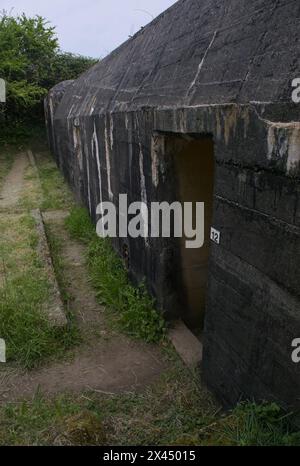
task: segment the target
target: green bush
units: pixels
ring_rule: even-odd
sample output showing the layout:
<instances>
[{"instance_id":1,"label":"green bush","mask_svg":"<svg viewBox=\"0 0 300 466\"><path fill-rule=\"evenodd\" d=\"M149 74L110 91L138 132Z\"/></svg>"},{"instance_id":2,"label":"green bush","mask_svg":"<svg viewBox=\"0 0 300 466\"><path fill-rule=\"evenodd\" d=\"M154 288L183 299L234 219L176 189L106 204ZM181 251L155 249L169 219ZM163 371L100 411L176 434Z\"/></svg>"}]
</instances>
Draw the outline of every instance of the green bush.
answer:
<instances>
[{"instance_id":1,"label":"green bush","mask_svg":"<svg viewBox=\"0 0 300 466\"><path fill-rule=\"evenodd\" d=\"M5 105L1 104L0 115L1 133L8 139L14 128L18 132L25 123L44 120L43 100L50 88L63 80L74 79L95 63L96 59L61 52L59 46L54 27L50 26L46 19L39 16L29 18L24 14L14 17L3 11L0 15L0 77L7 82L7 100Z\"/></svg>"},{"instance_id":2,"label":"green bush","mask_svg":"<svg viewBox=\"0 0 300 466\"><path fill-rule=\"evenodd\" d=\"M5 107L5 115L6 123L12 124L12 122L18 121L26 118L28 110L31 110L30 118L38 115L40 111L40 104L47 91L44 85L49 73L49 65L55 58L58 48L58 43L53 26L49 27L45 19L38 16L34 18L27 18L24 14L16 17L9 16L4 12L0 20L0 77L6 80L7 84L7 101Z\"/></svg>"}]
</instances>

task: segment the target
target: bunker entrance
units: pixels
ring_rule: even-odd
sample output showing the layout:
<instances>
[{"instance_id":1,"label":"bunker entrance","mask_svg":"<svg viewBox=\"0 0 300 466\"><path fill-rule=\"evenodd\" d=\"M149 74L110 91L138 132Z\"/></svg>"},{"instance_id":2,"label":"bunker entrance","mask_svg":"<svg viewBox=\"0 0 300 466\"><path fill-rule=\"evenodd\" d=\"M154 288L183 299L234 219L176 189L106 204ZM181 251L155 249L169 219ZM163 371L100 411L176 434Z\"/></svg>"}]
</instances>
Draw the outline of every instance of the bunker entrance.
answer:
<instances>
[{"instance_id":1,"label":"bunker entrance","mask_svg":"<svg viewBox=\"0 0 300 466\"><path fill-rule=\"evenodd\" d=\"M200 337L203 329L208 279L208 269L210 249L210 231L212 222L214 181L214 147L212 137L204 137L200 139L188 138L189 139L177 138L177 142L173 140L173 162L175 171L177 197L180 202L193 202L193 228L196 228L196 203L204 202L204 245L200 248L190 249L185 246L188 238L184 237L178 240L179 256L179 279L180 285L179 290L181 306L181 318L195 335Z\"/></svg>"}]
</instances>

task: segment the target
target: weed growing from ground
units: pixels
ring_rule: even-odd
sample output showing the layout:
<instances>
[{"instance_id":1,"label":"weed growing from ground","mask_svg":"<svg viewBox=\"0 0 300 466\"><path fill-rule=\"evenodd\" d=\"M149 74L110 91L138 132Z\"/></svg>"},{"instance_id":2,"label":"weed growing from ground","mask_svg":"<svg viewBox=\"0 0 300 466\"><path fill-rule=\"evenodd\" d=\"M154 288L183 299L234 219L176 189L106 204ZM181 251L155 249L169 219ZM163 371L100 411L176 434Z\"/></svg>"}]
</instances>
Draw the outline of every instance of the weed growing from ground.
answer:
<instances>
[{"instance_id":1,"label":"weed growing from ground","mask_svg":"<svg viewBox=\"0 0 300 466\"><path fill-rule=\"evenodd\" d=\"M96 290L100 302L105 305L110 312L113 323L127 334L135 338L141 339L147 342L158 342L165 336L165 323L162 315L156 310L154 301L149 295L143 283L136 287L130 283L126 270L122 261L114 250L109 239L99 238L96 234L95 229L91 222L86 210L82 208L74 208L66 221L66 225L72 237L82 241L86 244L88 249L87 260L92 283Z\"/></svg>"}]
</instances>

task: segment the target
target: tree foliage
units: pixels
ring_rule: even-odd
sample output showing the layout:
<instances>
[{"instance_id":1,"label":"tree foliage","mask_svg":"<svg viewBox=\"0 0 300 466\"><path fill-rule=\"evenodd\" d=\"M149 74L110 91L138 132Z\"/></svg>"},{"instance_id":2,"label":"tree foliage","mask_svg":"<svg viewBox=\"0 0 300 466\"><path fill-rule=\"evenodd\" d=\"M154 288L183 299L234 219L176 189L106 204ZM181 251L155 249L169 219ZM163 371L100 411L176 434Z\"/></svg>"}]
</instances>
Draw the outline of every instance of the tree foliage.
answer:
<instances>
[{"instance_id":1,"label":"tree foliage","mask_svg":"<svg viewBox=\"0 0 300 466\"><path fill-rule=\"evenodd\" d=\"M41 119L43 114L41 104L49 89L62 80L73 79L77 77L96 62L97 60L68 53L61 52L54 28L43 18L39 16L29 18L24 14L14 17L3 11L0 15L0 77L6 81L7 87L7 102L2 108L2 114L4 113L6 125L16 125L33 118Z\"/></svg>"},{"instance_id":2,"label":"tree foliage","mask_svg":"<svg viewBox=\"0 0 300 466\"><path fill-rule=\"evenodd\" d=\"M48 88L52 87L56 83L66 80L75 79L93 65L97 63L98 60L87 57L66 52L58 52L55 57L51 64L51 68L48 80L43 84Z\"/></svg>"}]
</instances>

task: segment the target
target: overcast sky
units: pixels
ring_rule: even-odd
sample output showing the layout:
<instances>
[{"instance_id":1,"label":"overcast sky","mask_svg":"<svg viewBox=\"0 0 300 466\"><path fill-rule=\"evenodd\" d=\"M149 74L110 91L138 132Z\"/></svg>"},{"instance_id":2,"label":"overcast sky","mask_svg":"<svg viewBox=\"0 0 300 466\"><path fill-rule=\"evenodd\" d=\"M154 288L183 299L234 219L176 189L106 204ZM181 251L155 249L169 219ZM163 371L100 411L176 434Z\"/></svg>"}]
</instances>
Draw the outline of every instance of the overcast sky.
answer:
<instances>
[{"instance_id":1,"label":"overcast sky","mask_svg":"<svg viewBox=\"0 0 300 466\"><path fill-rule=\"evenodd\" d=\"M30 16L37 14L47 18L56 28L61 48L65 51L91 56L96 58L105 56L152 19L177 1L175 0L45 0L0 0L0 8L16 14L24 12Z\"/></svg>"}]
</instances>

